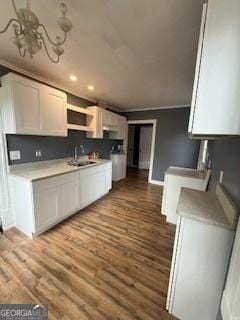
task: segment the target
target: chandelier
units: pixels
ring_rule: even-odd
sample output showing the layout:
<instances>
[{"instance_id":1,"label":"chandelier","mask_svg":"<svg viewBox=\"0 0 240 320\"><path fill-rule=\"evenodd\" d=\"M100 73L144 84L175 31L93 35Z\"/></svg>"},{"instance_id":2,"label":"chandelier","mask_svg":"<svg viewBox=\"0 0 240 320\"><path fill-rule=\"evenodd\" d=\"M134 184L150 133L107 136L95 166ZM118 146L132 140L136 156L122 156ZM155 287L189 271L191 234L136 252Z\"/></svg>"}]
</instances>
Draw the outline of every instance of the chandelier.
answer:
<instances>
[{"instance_id":1,"label":"chandelier","mask_svg":"<svg viewBox=\"0 0 240 320\"><path fill-rule=\"evenodd\" d=\"M64 3L60 3L60 11L62 15L56 20L60 28L64 33L63 37L56 36L55 42L51 39L45 26L39 22L37 15L31 10L31 4L30 0L26 0L26 8L21 8L17 10L14 0L12 0L12 4L16 15L16 18L9 19L9 21L3 30L0 30L0 34L5 33L8 29L11 24L13 28L14 36L11 40L15 46L16 46L21 57L25 57L26 53L32 58L38 52L39 52L43 47L48 57L52 62L57 63L59 62L61 56L64 52L62 45L66 42L67 38L67 34L72 28L72 24L70 20L66 17L67 11L67 7ZM52 51L56 54L54 58L50 53L48 47L49 43L52 47ZM48 45L46 43L48 40Z\"/></svg>"}]
</instances>

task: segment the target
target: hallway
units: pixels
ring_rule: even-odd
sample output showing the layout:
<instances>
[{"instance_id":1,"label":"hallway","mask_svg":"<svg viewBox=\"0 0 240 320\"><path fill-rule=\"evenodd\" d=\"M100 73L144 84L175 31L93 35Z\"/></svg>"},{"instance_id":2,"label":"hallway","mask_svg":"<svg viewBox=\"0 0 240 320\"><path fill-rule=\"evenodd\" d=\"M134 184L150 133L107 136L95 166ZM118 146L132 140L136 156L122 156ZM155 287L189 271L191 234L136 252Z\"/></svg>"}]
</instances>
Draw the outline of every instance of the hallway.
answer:
<instances>
[{"instance_id":1,"label":"hallway","mask_svg":"<svg viewBox=\"0 0 240 320\"><path fill-rule=\"evenodd\" d=\"M49 319L92 319L96 320L111 319L151 319L162 320L173 319L165 310L166 299L175 228L171 225L166 224L164 217L159 214L162 188L158 186L148 184L146 172L130 169L127 179L114 184L113 190L106 196L98 201L32 241L15 229L10 230L0 236L0 303L47 303L49 308Z\"/></svg>"}]
</instances>

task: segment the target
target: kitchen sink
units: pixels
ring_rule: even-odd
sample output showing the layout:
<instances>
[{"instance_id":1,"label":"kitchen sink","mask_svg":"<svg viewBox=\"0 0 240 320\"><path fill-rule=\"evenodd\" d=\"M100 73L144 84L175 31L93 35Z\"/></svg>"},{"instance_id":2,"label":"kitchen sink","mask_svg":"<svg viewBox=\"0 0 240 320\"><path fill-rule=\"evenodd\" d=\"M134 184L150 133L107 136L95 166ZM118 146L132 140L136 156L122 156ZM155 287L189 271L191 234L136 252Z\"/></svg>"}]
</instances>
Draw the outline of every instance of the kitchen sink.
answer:
<instances>
[{"instance_id":1,"label":"kitchen sink","mask_svg":"<svg viewBox=\"0 0 240 320\"><path fill-rule=\"evenodd\" d=\"M73 160L67 163L70 165L80 167L86 166L94 164L96 164L96 162L92 161L81 161Z\"/></svg>"}]
</instances>

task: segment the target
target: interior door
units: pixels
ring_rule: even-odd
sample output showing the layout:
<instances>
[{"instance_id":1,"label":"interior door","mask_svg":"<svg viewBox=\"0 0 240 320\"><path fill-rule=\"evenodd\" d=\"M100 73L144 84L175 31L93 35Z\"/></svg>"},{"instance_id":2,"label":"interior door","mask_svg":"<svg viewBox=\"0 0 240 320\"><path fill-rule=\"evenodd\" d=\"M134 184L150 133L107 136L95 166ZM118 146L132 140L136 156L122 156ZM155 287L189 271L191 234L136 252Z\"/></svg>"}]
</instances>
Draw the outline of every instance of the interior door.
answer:
<instances>
[{"instance_id":1,"label":"interior door","mask_svg":"<svg viewBox=\"0 0 240 320\"><path fill-rule=\"evenodd\" d=\"M227 279L226 286L224 291L222 300L221 307L222 316L223 320L235 320L240 319L240 302L239 304L240 298L240 271L239 273L240 267L240 219L239 221L235 241L231 261Z\"/></svg>"},{"instance_id":2,"label":"interior door","mask_svg":"<svg viewBox=\"0 0 240 320\"><path fill-rule=\"evenodd\" d=\"M139 153L139 163L138 167L141 169L149 169L150 167L151 146L152 142L152 126L146 126L140 128L140 134Z\"/></svg>"}]
</instances>

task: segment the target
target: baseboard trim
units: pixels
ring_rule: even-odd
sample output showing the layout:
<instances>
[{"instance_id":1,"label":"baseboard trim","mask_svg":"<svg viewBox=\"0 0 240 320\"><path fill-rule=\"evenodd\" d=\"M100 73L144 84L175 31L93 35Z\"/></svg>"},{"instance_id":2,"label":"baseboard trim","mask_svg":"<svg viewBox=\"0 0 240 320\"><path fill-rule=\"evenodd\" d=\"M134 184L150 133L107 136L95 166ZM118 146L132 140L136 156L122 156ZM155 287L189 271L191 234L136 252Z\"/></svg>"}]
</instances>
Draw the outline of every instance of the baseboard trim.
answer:
<instances>
[{"instance_id":1,"label":"baseboard trim","mask_svg":"<svg viewBox=\"0 0 240 320\"><path fill-rule=\"evenodd\" d=\"M164 181L160 181L151 179L150 178L149 183L157 185L164 186Z\"/></svg>"},{"instance_id":2,"label":"baseboard trim","mask_svg":"<svg viewBox=\"0 0 240 320\"><path fill-rule=\"evenodd\" d=\"M10 224L4 224L3 227L3 231L6 231L16 226L12 223L8 223Z\"/></svg>"}]
</instances>

